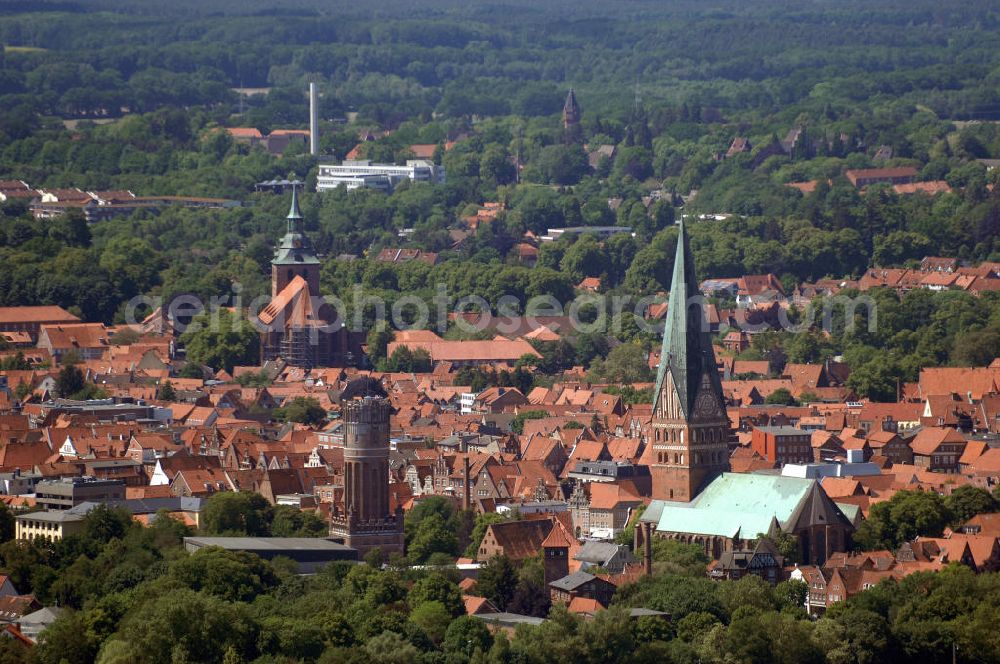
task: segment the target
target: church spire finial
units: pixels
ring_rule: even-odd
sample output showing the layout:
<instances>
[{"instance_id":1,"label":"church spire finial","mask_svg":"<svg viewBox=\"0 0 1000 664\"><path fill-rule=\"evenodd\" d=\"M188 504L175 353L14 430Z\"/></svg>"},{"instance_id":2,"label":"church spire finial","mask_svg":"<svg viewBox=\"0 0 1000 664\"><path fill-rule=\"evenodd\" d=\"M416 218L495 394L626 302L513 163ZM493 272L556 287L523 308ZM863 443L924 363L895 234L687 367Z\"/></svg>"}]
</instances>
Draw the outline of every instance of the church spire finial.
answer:
<instances>
[{"instance_id":1,"label":"church spire finial","mask_svg":"<svg viewBox=\"0 0 1000 664\"><path fill-rule=\"evenodd\" d=\"M297 180L292 180L289 184L292 190L292 198L289 212L287 216L288 223L287 227L289 232L301 232L301 225L302 215L299 206L297 194L297 188L303 184Z\"/></svg>"}]
</instances>

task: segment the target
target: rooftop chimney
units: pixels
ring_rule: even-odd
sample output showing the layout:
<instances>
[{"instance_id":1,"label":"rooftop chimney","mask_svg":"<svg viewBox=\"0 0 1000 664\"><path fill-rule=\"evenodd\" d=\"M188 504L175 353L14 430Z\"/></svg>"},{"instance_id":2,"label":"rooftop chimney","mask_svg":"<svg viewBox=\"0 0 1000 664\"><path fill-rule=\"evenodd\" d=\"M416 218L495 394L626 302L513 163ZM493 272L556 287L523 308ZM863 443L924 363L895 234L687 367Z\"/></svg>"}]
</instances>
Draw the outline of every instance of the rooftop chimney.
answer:
<instances>
[{"instance_id":1,"label":"rooftop chimney","mask_svg":"<svg viewBox=\"0 0 1000 664\"><path fill-rule=\"evenodd\" d=\"M319 146L319 135L318 116L319 114L317 88L315 82L310 82L309 87L310 113L310 154L314 156L318 156Z\"/></svg>"}]
</instances>

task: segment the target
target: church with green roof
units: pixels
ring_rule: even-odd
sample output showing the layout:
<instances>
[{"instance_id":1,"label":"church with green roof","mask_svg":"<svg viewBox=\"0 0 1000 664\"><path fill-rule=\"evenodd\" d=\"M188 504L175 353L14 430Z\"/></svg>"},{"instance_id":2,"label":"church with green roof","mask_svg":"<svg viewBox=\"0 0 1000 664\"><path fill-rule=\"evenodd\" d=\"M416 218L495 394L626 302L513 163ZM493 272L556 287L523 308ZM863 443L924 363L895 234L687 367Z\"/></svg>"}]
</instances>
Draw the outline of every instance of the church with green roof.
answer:
<instances>
[{"instance_id":1,"label":"church with green roof","mask_svg":"<svg viewBox=\"0 0 1000 664\"><path fill-rule=\"evenodd\" d=\"M655 384L648 461L650 466L653 498L636 528L635 552L642 552L647 571L651 571L651 538L657 536L698 544L715 560L724 553L748 549L761 534L791 533L799 540L799 560L804 564L823 564L831 553L848 550L854 522L823 491L816 480L786 477L772 474L738 474L729 472L729 446L731 433L715 355L705 318L684 221L680 225L660 361Z\"/></svg>"},{"instance_id":2,"label":"church with green roof","mask_svg":"<svg viewBox=\"0 0 1000 664\"><path fill-rule=\"evenodd\" d=\"M690 502L654 500L642 515L637 535L665 537L703 546L709 556L716 560L725 552L749 548L759 535L793 534L799 541L799 559L802 564L822 565L831 553L848 551L854 527L851 519L822 489L817 480L795 478L772 474L741 473L724 473L712 482ZM645 542L639 541L636 550L643 550Z\"/></svg>"}]
</instances>

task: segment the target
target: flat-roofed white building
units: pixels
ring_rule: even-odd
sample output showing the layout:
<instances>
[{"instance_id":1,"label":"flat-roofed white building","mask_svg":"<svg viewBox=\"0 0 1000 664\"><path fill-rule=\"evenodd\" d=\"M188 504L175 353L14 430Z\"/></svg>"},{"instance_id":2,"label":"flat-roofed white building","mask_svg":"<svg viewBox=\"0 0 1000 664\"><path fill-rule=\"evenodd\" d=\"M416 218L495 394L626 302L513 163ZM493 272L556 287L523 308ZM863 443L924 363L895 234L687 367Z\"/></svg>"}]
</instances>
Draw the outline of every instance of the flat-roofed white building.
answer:
<instances>
[{"instance_id":1,"label":"flat-roofed white building","mask_svg":"<svg viewBox=\"0 0 1000 664\"><path fill-rule=\"evenodd\" d=\"M429 160L408 160L405 166L390 164L378 164L365 160L346 160L339 164L320 164L317 180L317 191L321 192L343 186L350 190L360 188L374 188L390 191L401 182L406 179L416 182L445 183L445 169Z\"/></svg>"}]
</instances>

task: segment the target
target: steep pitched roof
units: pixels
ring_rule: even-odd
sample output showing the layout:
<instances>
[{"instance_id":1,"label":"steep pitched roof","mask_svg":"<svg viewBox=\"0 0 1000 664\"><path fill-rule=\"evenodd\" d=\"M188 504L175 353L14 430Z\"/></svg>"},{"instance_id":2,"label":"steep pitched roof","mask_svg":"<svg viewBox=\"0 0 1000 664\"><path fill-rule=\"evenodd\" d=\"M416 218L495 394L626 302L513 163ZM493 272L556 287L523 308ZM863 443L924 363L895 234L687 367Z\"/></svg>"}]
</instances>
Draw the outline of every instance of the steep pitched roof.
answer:
<instances>
[{"instance_id":1,"label":"steep pitched roof","mask_svg":"<svg viewBox=\"0 0 1000 664\"><path fill-rule=\"evenodd\" d=\"M821 486L828 496L832 498L838 498L848 496L862 495L865 492L863 486L855 479L847 477L824 477Z\"/></svg>"},{"instance_id":2,"label":"steep pitched roof","mask_svg":"<svg viewBox=\"0 0 1000 664\"><path fill-rule=\"evenodd\" d=\"M919 378L919 390L922 397L945 395L957 393L964 397L969 396L975 400L981 399L984 395L996 392L1000 381L1000 368L989 368L935 367L922 369Z\"/></svg>"},{"instance_id":3,"label":"steep pitched roof","mask_svg":"<svg viewBox=\"0 0 1000 664\"><path fill-rule=\"evenodd\" d=\"M592 599L578 596L573 598L566 609L571 613L585 615L591 615L605 608L602 604L595 599Z\"/></svg>"},{"instance_id":4,"label":"steep pitched roof","mask_svg":"<svg viewBox=\"0 0 1000 664\"><path fill-rule=\"evenodd\" d=\"M963 542L967 545L977 567L982 568L995 557L1000 549L1000 545L996 536L986 535L967 535L954 533L947 539L950 541Z\"/></svg>"},{"instance_id":5,"label":"steep pitched roof","mask_svg":"<svg viewBox=\"0 0 1000 664\"><path fill-rule=\"evenodd\" d=\"M984 513L973 516L962 527L967 529L968 527L977 528L980 534L1000 537L1000 513Z\"/></svg>"},{"instance_id":6,"label":"steep pitched roof","mask_svg":"<svg viewBox=\"0 0 1000 664\"><path fill-rule=\"evenodd\" d=\"M486 598L472 595L464 595L463 600L467 616L468 615L488 614L495 613L499 610Z\"/></svg>"},{"instance_id":7,"label":"steep pitched roof","mask_svg":"<svg viewBox=\"0 0 1000 664\"><path fill-rule=\"evenodd\" d=\"M513 560L521 560L536 555L540 550L545 539L553 527L553 522L547 519L505 522L493 524L488 527L499 546L501 546L505 555Z\"/></svg>"},{"instance_id":8,"label":"steep pitched roof","mask_svg":"<svg viewBox=\"0 0 1000 664\"><path fill-rule=\"evenodd\" d=\"M79 318L60 307L52 305L53 306L34 306L0 307L0 324L25 323L80 323Z\"/></svg>"},{"instance_id":9,"label":"steep pitched roof","mask_svg":"<svg viewBox=\"0 0 1000 664\"><path fill-rule=\"evenodd\" d=\"M642 502L641 498L630 490L633 487L612 483L593 482L590 486L590 505L591 509L611 510L617 506L620 502Z\"/></svg>"},{"instance_id":10,"label":"steep pitched roof","mask_svg":"<svg viewBox=\"0 0 1000 664\"><path fill-rule=\"evenodd\" d=\"M524 355L539 356L538 352L525 340L456 341L446 340L433 342L393 342L388 345L387 353L390 357L398 347L405 346L412 351L419 349L426 350L434 362L447 361L515 361Z\"/></svg>"},{"instance_id":11,"label":"steep pitched roof","mask_svg":"<svg viewBox=\"0 0 1000 664\"><path fill-rule=\"evenodd\" d=\"M93 348L108 347L110 336L102 323L77 323L70 324L42 325L40 334L46 336L52 349L79 348Z\"/></svg>"},{"instance_id":12,"label":"steep pitched roof","mask_svg":"<svg viewBox=\"0 0 1000 664\"><path fill-rule=\"evenodd\" d=\"M546 548L569 548L577 546L577 542L573 539L565 532L564 528L557 526L552 528L550 532L542 542L541 547Z\"/></svg>"},{"instance_id":13,"label":"steep pitched roof","mask_svg":"<svg viewBox=\"0 0 1000 664\"><path fill-rule=\"evenodd\" d=\"M258 318L266 325L270 325L282 315L286 324L293 322L299 324L312 317L313 313L309 291L308 284L303 277L296 275L271 301L259 314Z\"/></svg>"},{"instance_id":14,"label":"steep pitched roof","mask_svg":"<svg viewBox=\"0 0 1000 664\"><path fill-rule=\"evenodd\" d=\"M965 443L965 438L957 430L948 428L928 427L919 431L911 442L911 448L915 454L924 455L933 454L942 443Z\"/></svg>"},{"instance_id":15,"label":"steep pitched roof","mask_svg":"<svg viewBox=\"0 0 1000 664\"><path fill-rule=\"evenodd\" d=\"M798 523L823 518L819 523L849 522L814 480L770 475L725 473L712 482L690 503L654 500L643 514L642 520L656 523L657 530L665 532L678 532L750 538L769 531L775 522L787 533Z\"/></svg>"}]
</instances>

